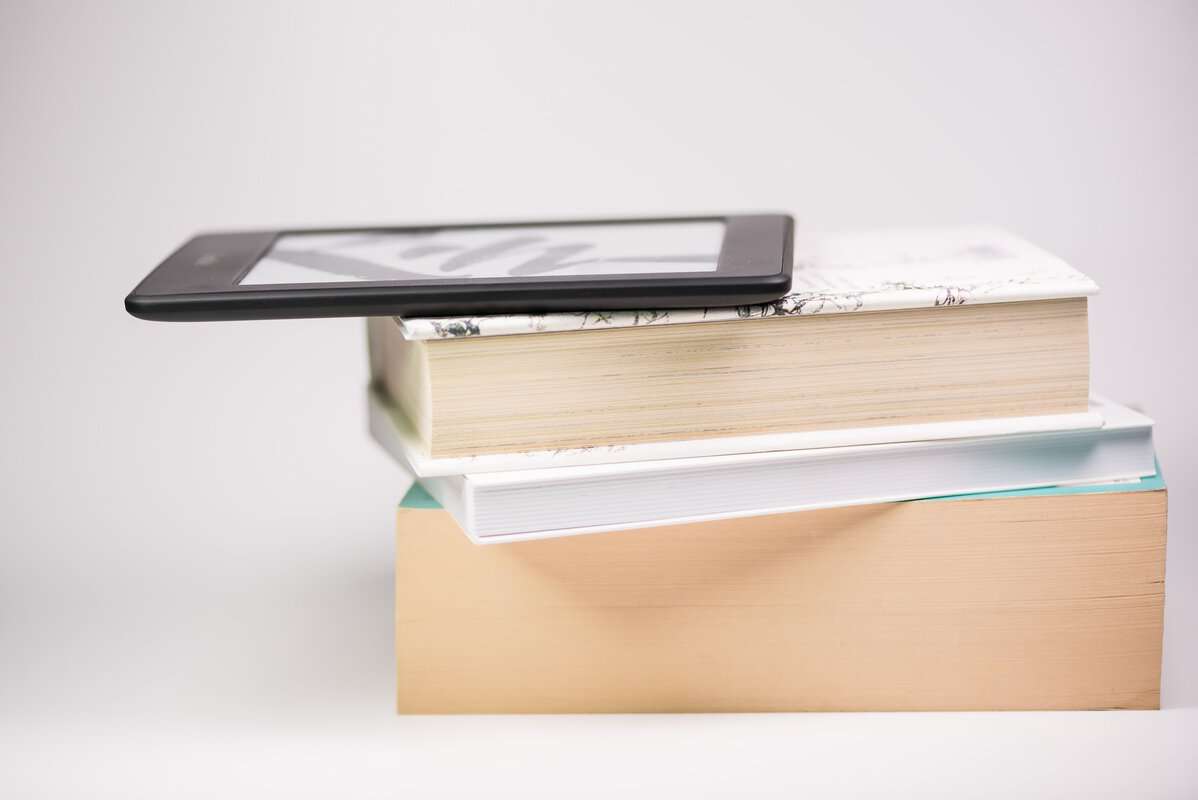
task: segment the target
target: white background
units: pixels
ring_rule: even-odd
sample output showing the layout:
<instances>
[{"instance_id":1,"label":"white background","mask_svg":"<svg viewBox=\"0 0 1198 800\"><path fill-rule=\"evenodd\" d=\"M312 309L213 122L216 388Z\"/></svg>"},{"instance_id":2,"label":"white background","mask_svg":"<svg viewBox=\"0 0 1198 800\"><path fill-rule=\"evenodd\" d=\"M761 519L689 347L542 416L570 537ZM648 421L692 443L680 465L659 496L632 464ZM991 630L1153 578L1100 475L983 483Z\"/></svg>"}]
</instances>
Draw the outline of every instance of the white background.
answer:
<instances>
[{"instance_id":1,"label":"white background","mask_svg":"<svg viewBox=\"0 0 1198 800\"><path fill-rule=\"evenodd\" d=\"M0 8L0 342L3 358L0 426L0 795L7 797L328 796L614 796L870 795L1183 797L1198 792L1198 545L1195 541L1195 215L1198 210L1198 8L1192 3L791 4L731 3L451 4L1 3ZM989 222L1005 225L1069 260L1104 286L1092 307L1093 386L1153 414L1171 502L1162 712L589 717L401 718L392 714L391 599L392 516L401 478L364 434L364 327L356 320L154 325L124 315L122 296L162 257L197 229L791 208L809 228Z\"/></svg>"}]
</instances>

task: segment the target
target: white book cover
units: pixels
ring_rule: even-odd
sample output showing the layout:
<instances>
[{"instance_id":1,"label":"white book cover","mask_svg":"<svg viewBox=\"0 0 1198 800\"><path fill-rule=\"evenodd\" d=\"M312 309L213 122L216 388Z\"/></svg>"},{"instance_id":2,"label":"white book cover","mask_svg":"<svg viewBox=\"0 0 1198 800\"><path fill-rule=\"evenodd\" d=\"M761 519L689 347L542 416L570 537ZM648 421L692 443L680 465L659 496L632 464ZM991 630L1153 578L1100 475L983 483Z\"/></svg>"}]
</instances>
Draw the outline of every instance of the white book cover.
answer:
<instances>
[{"instance_id":1,"label":"white book cover","mask_svg":"<svg viewBox=\"0 0 1198 800\"><path fill-rule=\"evenodd\" d=\"M965 438L667 459L420 478L421 485L451 513L473 541L492 543L843 506L1017 489L1130 480L1156 474L1151 419L1128 408L1096 397L1091 408L1102 420L1100 428L977 436ZM405 467L405 452L389 415L371 420L374 437Z\"/></svg>"},{"instance_id":2,"label":"white book cover","mask_svg":"<svg viewBox=\"0 0 1198 800\"><path fill-rule=\"evenodd\" d=\"M412 340L537 333L770 318L774 317L860 312L1093 296L1099 289L1094 282L1057 257L999 228L980 226L950 228L892 229L862 232L796 234L792 292L777 301L761 305L724 308L530 314L398 319L404 337Z\"/></svg>"}]
</instances>

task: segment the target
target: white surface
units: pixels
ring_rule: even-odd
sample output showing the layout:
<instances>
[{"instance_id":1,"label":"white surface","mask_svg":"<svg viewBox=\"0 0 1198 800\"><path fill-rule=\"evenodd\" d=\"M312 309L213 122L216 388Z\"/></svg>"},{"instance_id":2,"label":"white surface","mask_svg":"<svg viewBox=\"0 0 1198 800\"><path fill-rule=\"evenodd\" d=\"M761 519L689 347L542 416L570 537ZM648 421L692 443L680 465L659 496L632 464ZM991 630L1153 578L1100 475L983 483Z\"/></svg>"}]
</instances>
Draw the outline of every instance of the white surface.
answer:
<instances>
[{"instance_id":1,"label":"white surface","mask_svg":"<svg viewBox=\"0 0 1198 800\"><path fill-rule=\"evenodd\" d=\"M1198 775L1198 545L1195 541L1195 260L1192 231L1198 197L1194 4L847 5L553 4L255 6L214 0L200 5L0 4L0 283L6 311L0 317L0 794L6 798L321 797L982 797L1193 797ZM392 714L391 557L397 473L365 433L363 325L357 320L155 325L125 316L120 300L151 266L197 229L559 214L662 213L725 208L791 208L812 227L837 228L994 220L1067 259L1104 287L1093 306L1094 389L1148 410L1172 494L1162 712L399 719Z\"/></svg>"},{"instance_id":2,"label":"white surface","mask_svg":"<svg viewBox=\"0 0 1198 800\"><path fill-rule=\"evenodd\" d=\"M403 319L401 332L409 339L453 338L457 336L506 335L588 329L751 320L782 316L845 313L1081 297L1097 294L1099 286L1058 257L1009 232L993 226L892 227L835 232L815 231L800 223L795 234L793 279L790 293L773 302L749 306L663 310L573 312Z\"/></svg>"},{"instance_id":3,"label":"white surface","mask_svg":"<svg viewBox=\"0 0 1198 800\"><path fill-rule=\"evenodd\" d=\"M469 537L478 543L499 543L736 517L961 494L1084 483L1106 483L1155 475L1152 420L1124 406L1095 397L1090 409L1103 423L1101 429L1018 434L1018 419L1009 420L1012 430L1000 436L963 435L938 441L911 440L888 443L571 466L421 478L422 485L451 513ZM371 434L396 460L405 474L412 473L395 415L387 413L377 395L371 393Z\"/></svg>"}]
</instances>

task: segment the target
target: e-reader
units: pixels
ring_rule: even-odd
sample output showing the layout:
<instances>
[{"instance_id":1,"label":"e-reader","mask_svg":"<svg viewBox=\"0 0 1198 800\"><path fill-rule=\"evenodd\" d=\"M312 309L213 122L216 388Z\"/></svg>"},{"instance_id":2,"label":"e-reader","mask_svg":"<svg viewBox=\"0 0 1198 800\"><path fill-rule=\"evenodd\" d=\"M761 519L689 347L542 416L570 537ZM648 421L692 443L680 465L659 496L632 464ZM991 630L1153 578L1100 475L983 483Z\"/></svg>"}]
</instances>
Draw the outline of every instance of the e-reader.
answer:
<instances>
[{"instance_id":1,"label":"e-reader","mask_svg":"<svg viewBox=\"0 0 1198 800\"><path fill-rule=\"evenodd\" d=\"M154 269L126 298L126 309L135 316L155 320L215 320L392 315L413 316L729 306L762 303L777 299L790 290L794 221L784 213L695 217L545 221L212 233L194 236Z\"/></svg>"}]
</instances>

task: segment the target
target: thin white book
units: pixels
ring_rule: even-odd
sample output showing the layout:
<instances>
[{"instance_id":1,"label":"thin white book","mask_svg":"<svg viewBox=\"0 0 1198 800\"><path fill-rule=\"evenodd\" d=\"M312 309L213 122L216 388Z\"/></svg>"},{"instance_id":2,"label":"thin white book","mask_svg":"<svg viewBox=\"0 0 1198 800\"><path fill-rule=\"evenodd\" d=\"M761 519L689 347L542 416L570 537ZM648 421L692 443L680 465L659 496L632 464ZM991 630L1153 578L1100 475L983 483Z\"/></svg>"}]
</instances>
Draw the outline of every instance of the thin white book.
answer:
<instances>
[{"instance_id":1,"label":"thin white book","mask_svg":"<svg viewBox=\"0 0 1198 800\"><path fill-rule=\"evenodd\" d=\"M710 455L697 452L686 458L681 443L670 458L419 477L419 482L454 518L471 539L479 543L505 542L812 509L1049 486L1131 480L1156 474L1151 420L1136 410L1096 397L1089 408L1099 425L1055 430L1027 430L1009 419L959 423L952 438ZM415 472L398 418L376 392L371 394L371 430L376 440L406 468Z\"/></svg>"}]
</instances>

